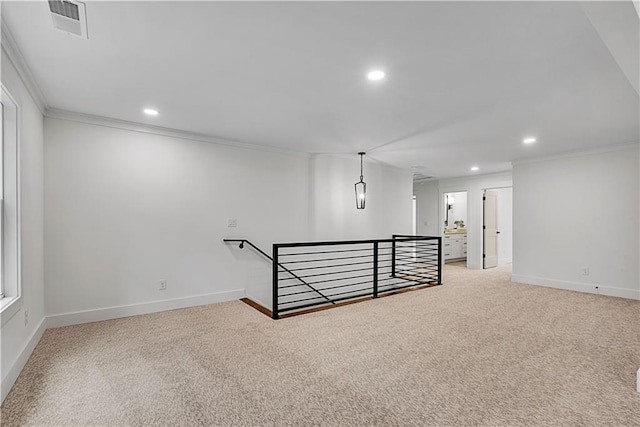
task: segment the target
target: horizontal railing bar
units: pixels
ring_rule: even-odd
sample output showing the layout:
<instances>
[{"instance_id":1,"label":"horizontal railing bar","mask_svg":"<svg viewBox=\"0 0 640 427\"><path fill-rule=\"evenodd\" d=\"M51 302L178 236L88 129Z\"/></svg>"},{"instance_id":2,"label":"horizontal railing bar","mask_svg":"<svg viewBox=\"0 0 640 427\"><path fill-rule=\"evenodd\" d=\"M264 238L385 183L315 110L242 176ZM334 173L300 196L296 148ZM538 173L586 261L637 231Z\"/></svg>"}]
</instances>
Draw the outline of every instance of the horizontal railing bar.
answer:
<instances>
[{"instance_id":1,"label":"horizontal railing bar","mask_svg":"<svg viewBox=\"0 0 640 427\"><path fill-rule=\"evenodd\" d=\"M369 255L370 256L343 257L332 259L319 259L292 261L286 261L282 263L281 262L282 266L287 266L291 267L293 263L296 264L316 262L323 263L320 265L313 268L321 268L333 266L348 265L348 263L344 263L340 264L329 263L328 261L332 261L364 259L370 259L373 264L373 257ZM386 261L390 262L392 258L391 254L383 254L385 255L378 258L381 262ZM427 259L434 258L435 260L435 256L424 255L419 257ZM415 258L415 256L403 255L404 257Z\"/></svg>"},{"instance_id":2,"label":"horizontal railing bar","mask_svg":"<svg viewBox=\"0 0 640 427\"><path fill-rule=\"evenodd\" d=\"M413 262L409 262L401 261L403 262L396 263L396 267L400 266L404 267L408 267L409 269L413 269L430 268L437 267L437 264L433 263L434 264L429 264L423 263L423 265L415 265L417 264Z\"/></svg>"},{"instance_id":3,"label":"horizontal railing bar","mask_svg":"<svg viewBox=\"0 0 640 427\"><path fill-rule=\"evenodd\" d=\"M401 261L408 260L414 260L418 259L423 260L430 260L437 261L437 257L424 255L424 256L417 255L415 256L406 256L401 256L395 258L398 260L403 260Z\"/></svg>"},{"instance_id":4,"label":"horizontal railing bar","mask_svg":"<svg viewBox=\"0 0 640 427\"><path fill-rule=\"evenodd\" d=\"M301 271L316 270L319 268L331 268L348 266L357 265L372 264L372 261L368 261L366 262L348 263L342 264L338 264L329 266L319 267L312 267L296 269L289 269L289 270L294 272Z\"/></svg>"},{"instance_id":5,"label":"horizontal railing bar","mask_svg":"<svg viewBox=\"0 0 640 427\"><path fill-rule=\"evenodd\" d=\"M430 268L437 267L436 263L432 265L424 264L426 265L417 266L412 262L400 262L402 263L397 263L396 266L397 267L401 266L405 268L405 269L416 270L424 268Z\"/></svg>"},{"instance_id":6,"label":"horizontal railing bar","mask_svg":"<svg viewBox=\"0 0 640 427\"><path fill-rule=\"evenodd\" d=\"M361 281L363 282L359 282L351 283L343 285L328 287L320 288L321 291L326 291L334 289L338 289L361 285L364 284L369 284L372 282L368 281ZM301 291L299 292L294 292L286 294L282 294L278 297L283 297L293 295L308 293L313 292L311 291ZM327 296L337 295L335 294L327 294ZM350 292L356 292L354 291L347 291Z\"/></svg>"},{"instance_id":7,"label":"horizontal railing bar","mask_svg":"<svg viewBox=\"0 0 640 427\"><path fill-rule=\"evenodd\" d=\"M324 281L307 282L312 285L313 285L332 282L344 280L361 278L366 277L373 277L373 275L371 274L368 274L364 275L350 276L346 277L333 279L323 280ZM293 284L295 285L278 286L279 289L283 289L300 286L301 285L297 285Z\"/></svg>"},{"instance_id":8,"label":"horizontal railing bar","mask_svg":"<svg viewBox=\"0 0 640 427\"><path fill-rule=\"evenodd\" d=\"M433 245L421 247L410 246L399 246L399 244L396 248L397 251L408 252L413 252L432 251L437 250L438 246L437 245Z\"/></svg>"},{"instance_id":9,"label":"horizontal railing bar","mask_svg":"<svg viewBox=\"0 0 640 427\"><path fill-rule=\"evenodd\" d=\"M304 279L312 277L324 276L331 275L346 274L354 272L363 271L371 271L371 266L366 268L350 269L344 269L328 272L313 274L300 275L297 277ZM380 265L379 269L382 273L386 272L384 270L393 268L391 264L385 264L381 266ZM325 270L329 268L333 268L335 266L328 266L315 269L309 269L310 271L317 270ZM279 278L279 281L293 280L295 278L285 277L283 278ZM285 272L279 272L284 274ZM308 283L312 284L311 282Z\"/></svg>"},{"instance_id":10,"label":"horizontal railing bar","mask_svg":"<svg viewBox=\"0 0 640 427\"><path fill-rule=\"evenodd\" d=\"M422 271L408 270L397 270L394 276L404 275L409 276L422 276L431 275L437 272L437 270Z\"/></svg>"},{"instance_id":11,"label":"horizontal railing bar","mask_svg":"<svg viewBox=\"0 0 640 427\"><path fill-rule=\"evenodd\" d=\"M409 270L397 270L393 276L398 276L402 275L409 276L420 276L431 275L438 271L437 270L421 271Z\"/></svg>"},{"instance_id":12,"label":"horizontal railing bar","mask_svg":"<svg viewBox=\"0 0 640 427\"><path fill-rule=\"evenodd\" d=\"M365 255L353 256L347 257L329 258L311 259L307 260L291 261L281 262L284 264L288 265L302 263L316 262L331 261L347 259L367 258L371 258L371 254L367 254Z\"/></svg>"},{"instance_id":13,"label":"horizontal railing bar","mask_svg":"<svg viewBox=\"0 0 640 427\"><path fill-rule=\"evenodd\" d=\"M403 255L395 258L398 260L399 259L404 261L405 260L413 260L417 259L431 261L437 262L437 258L436 256L424 255L417 255L413 256L407 255Z\"/></svg>"},{"instance_id":14,"label":"horizontal railing bar","mask_svg":"<svg viewBox=\"0 0 640 427\"><path fill-rule=\"evenodd\" d=\"M364 268L360 269L357 269L345 270L333 272L321 273L302 276L298 277L304 278L315 277L329 275L336 274L340 274L348 272L363 271L371 271L371 268ZM283 280L287 280L285 279L280 279Z\"/></svg>"},{"instance_id":15,"label":"horizontal railing bar","mask_svg":"<svg viewBox=\"0 0 640 427\"><path fill-rule=\"evenodd\" d=\"M285 256L306 256L320 254L331 254L336 253L355 252L372 251L368 248L360 250L336 251L324 251L315 253L311 252L297 253L286 254ZM380 248L379 252L379 256L384 255L389 256L393 254L391 246L387 248ZM373 255L369 252L368 254L358 255L363 257L367 256L370 257ZM283 263L289 264L298 261L280 261Z\"/></svg>"},{"instance_id":16,"label":"horizontal railing bar","mask_svg":"<svg viewBox=\"0 0 640 427\"><path fill-rule=\"evenodd\" d=\"M428 270L434 268L432 267L418 267L407 265L402 265L402 268L396 268L397 271L415 271Z\"/></svg>"},{"instance_id":17,"label":"horizontal railing bar","mask_svg":"<svg viewBox=\"0 0 640 427\"><path fill-rule=\"evenodd\" d=\"M435 251L397 251L397 256L408 257L406 256L411 256L430 257L437 258L437 250Z\"/></svg>"},{"instance_id":18,"label":"horizontal railing bar","mask_svg":"<svg viewBox=\"0 0 640 427\"><path fill-rule=\"evenodd\" d=\"M332 269L343 267L348 267L356 265L372 265L374 261L367 261L363 262L359 262L336 264L326 264L301 268L291 268L288 270L297 272L300 271L321 270ZM378 261L380 264L391 265L391 259L386 259ZM350 271L350 269L342 269L339 271ZM280 270L281 274L286 271ZM405 260L401 262L406 262Z\"/></svg>"},{"instance_id":19,"label":"horizontal railing bar","mask_svg":"<svg viewBox=\"0 0 640 427\"><path fill-rule=\"evenodd\" d=\"M273 244L279 248L302 247L329 246L344 245L367 244L372 244L376 242L381 243L406 242L407 241L427 241L440 239L440 237L434 236L418 236L404 237L404 236L399 239L376 239L360 240L338 241L303 242L287 243L279 243Z\"/></svg>"},{"instance_id":20,"label":"horizontal railing bar","mask_svg":"<svg viewBox=\"0 0 640 427\"><path fill-rule=\"evenodd\" d=\"M368 247L364 248L358 249L338 250L330 251L306 252L299 252L289 253L279 254L279 256L285 256L308 255L313 255L317 254L334 253L355 252L368 251L373 251L372 247Z\"/></svg>"}]
</instances>

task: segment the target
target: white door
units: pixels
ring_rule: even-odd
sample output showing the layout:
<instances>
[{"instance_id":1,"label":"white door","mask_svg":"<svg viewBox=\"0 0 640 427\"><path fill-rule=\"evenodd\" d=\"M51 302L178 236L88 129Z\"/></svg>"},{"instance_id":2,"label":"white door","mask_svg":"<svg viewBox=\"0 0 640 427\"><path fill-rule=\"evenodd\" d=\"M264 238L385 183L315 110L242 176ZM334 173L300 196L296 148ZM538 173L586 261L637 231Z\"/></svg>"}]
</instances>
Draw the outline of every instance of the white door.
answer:
<instances>
[{"instance_id":1,"label":"white door","mask_svg":"<svg viewBox=\"0 0 640 427\"><path fill-rule=\"evenodd\" d=\"M489 268L496 267L498 263L498 236L499 232L497 229L497 192L493 190L485 190L483 200L483 268Z\"/></svg>"}]
</instances>

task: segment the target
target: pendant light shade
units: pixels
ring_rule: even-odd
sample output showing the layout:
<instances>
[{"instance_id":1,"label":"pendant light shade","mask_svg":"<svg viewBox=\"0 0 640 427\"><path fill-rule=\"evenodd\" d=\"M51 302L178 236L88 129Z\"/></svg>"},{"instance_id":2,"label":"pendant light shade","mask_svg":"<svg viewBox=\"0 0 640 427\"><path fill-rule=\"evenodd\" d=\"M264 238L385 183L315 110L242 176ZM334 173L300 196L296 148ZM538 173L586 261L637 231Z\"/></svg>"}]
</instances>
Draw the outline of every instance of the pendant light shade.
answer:
<instances>
[{"instance_id":1,"label":"pendant light shade","mask_svg":"<svg viewBox=\"0 0 640 427\"><path fill-rule=\"evenodd\" d=\"M366 184L363 180L363 156L367 153L361 152L357 153L361 158L361 166L360 181L355 184L356 205L357 209L365 209L366 195Z\"/></svg>"}]
</instances>

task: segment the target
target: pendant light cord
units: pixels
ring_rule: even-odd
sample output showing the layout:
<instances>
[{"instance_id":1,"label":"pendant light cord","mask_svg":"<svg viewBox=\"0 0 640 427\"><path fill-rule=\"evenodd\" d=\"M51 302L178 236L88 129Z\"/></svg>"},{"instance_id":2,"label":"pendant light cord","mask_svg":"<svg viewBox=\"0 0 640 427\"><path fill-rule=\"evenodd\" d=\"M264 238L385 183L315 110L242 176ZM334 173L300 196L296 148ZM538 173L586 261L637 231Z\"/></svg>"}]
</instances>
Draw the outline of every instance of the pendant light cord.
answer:
<instances>
[{"instance_id":1,"label":"pendant light cord","mask_svg":"<svg viewBox=\"0 0 640 427\"><path fill-rule=\"evenodd\" d=\"M363 155L366 153L362 152L361 152L357 154L359 154L361 158L361 169L360 182L363 182Z\"/></svg>"}]
</instances>

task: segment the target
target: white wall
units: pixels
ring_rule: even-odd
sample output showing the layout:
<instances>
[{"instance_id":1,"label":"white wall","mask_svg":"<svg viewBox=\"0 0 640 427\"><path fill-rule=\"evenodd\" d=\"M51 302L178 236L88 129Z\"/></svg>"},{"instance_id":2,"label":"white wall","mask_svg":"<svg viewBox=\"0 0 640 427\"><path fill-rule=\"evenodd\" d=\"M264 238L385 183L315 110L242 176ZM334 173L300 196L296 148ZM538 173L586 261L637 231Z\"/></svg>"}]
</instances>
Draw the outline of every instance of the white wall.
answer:
<instances>
[{"instance_id":1,"label":"white wall","mask_svg":"<svg viewBox=\"0 0 640 427\"><path fill-rule=\"evenodd\" d=\"M482 268L482 232L483 190L495 188L506 188L512 186L512 179L510 171L509 173L491 174L466 177L442 180L438 182L439 188L439 196L440 203L444 203L444 194L454 192L467 191L467 196L468 215L467 222L467 268L478 269ZM444 210L442 210L439 222L442 231L444 225Z\"/></svg>"},{"instance_id":2,"label":"white wall","mask_svg":"<svg viewBox=\"0 0 640 427\"><path fill-rule=\"evenodd\" d=\"M513 281L630 298L640 299L640 289L638 269L639 249L638 147L596 154L589 154L513 165L514 236ZM589 268L589 276L583 275L583 267Z\"/></svg>"},{"instance_id":3,"label":"white wall","mask_svg":"<svg viewBox=\"0 0 640 427\"><path fill-rule=\"evenodd\" d=\"M45 314L44 305L43 252L43 116L21 80L3 48L1 64L1 81L18 103L20 118L20 168L21 274L22 288L21 309L11 317L7 319L3 312L0 334L0 352L1 392L3 401L43 332ZM29 312L28 323L25 322L25 311Z\"/></svg>"},{"instance_id":4,"label":"white wall","mask_svg":"<svg viewBox=\"0 0 640 427\"><path fill-rule=\"evenodd\" d=\"M411 229L411 175L366 162L367 207L364 211L355 209L353 185L359 176L359 160L332 156L308 156L240 148L51 118L45 119L45 240L46 308L50 325L61 325L237 298L246 290L247 296L270 308L271 271L269 262L251 249L222 243L222 238L248 238L270 255L273 243L325 239L389 238L393 233L409 233ZM237 219L237 228L227 228L227 219ZM167 280L168 290L158 290L160 280Z\"/></svg>"},{"instance_id":5,"label":"white wall","mask_svg":"<svg viewBox=\"0 0 640 427\"><path fill-rule=\"evenodd\" d=\"M365 159L364 166L364 180L367 184L366 208L362 210L356 209L354 184L359 180L360 161L358 156L354 154L353 158L328 155L315 155L312 160L312 208L313 238L317 240L331 240L391 238L392 234L410 234L412 230L412 173L397 170L375 164Z\"/></svg>"},{"instance_id":6,"label":"white wall","mask_svg":"<svg viewBox=\"0 0 640 427\"><path fill-rule=\"evenodd\" d=\"M428 236L440 236L444 227L440 222L439 215L439 194L437 181L429 181L422 183L414 184L414 192L417 202L417 234Z\"/></svg>"},{"instance_id":7,"label":"white wall","mask_svg":"<svg viewBox=\"0 0 640 427\"><path fill-rule=\"evenodd\" d=\"M102 315L106 318L241 297L244 288L263 304L270 281L269 263L249 248L242 250L221 241L225 238L248 238L269 254L273 242L305 239L308 235L308 158L304 156L253 150L48 118L45 122L45 235L46 313L53 316L53 324L74 323ZM227 219L237 219L237 228L227 228ZM159 291L159 280L167 280L168 290Z\"/></svg>"}]
</instances>

